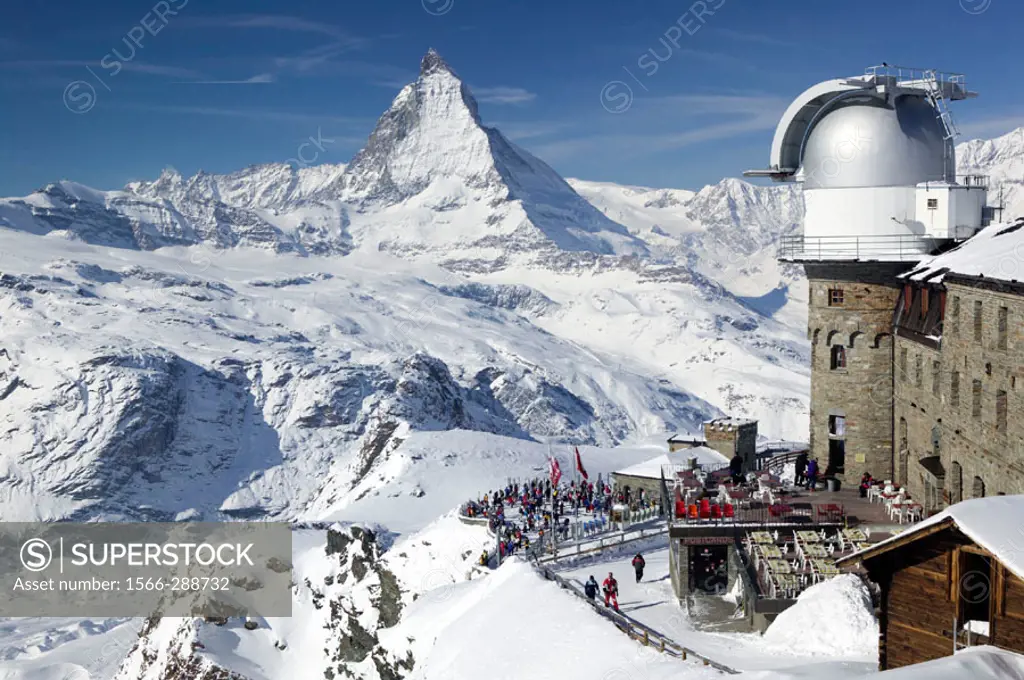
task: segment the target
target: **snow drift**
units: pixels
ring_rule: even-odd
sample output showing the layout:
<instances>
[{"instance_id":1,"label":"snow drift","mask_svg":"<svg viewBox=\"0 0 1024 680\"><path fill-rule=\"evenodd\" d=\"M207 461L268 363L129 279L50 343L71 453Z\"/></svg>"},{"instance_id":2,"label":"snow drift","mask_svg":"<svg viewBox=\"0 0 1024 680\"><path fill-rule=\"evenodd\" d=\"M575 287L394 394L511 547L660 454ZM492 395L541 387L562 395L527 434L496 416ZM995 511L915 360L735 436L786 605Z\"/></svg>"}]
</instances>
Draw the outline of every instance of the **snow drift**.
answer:
<instances>
[{"instance_id":1,"label":"snow drift","mask_svg":"<svg viewBox=\"0 0 1024 680\"><path fill-rule=\"evenodd\" d=\"M862 579L855 574L845 574L812 586L801 593L793 606L779 614L763 635L765 641L782 649L798 650L803 653L825 656L877 659L879 630L870 594Z\"/></svg>"}]
</instances>

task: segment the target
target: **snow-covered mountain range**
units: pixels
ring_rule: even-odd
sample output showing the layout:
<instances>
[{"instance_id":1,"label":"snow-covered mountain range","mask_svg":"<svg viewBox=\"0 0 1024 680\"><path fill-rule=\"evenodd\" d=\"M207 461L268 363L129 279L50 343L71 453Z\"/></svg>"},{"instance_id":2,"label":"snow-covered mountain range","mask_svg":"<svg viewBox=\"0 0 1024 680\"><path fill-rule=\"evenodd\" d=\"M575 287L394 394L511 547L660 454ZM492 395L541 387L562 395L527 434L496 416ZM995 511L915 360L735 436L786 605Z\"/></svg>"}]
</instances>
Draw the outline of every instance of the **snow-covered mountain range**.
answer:
<instances>
[{"instance_id":1,"label":"snow-covered mountain range","mask_svg":"<svg viewBox=\"0 0 1024 680\"><path fill-rule=\"evenodd\" d=\"M791 186L757 187L732 178L694 192L562 179L548 166L482 122L471 91L434 51L429 52L417 80L401 90L351 164L297 168L284 164L257 165L229 175L163 173L158 179L104 192L63 180L23 198L0 200L0 330L0 417L8 425L0 435L0 512L5 519L120 517L346 517L390 485L415 476L417 461L403 452L417 433L467 429L522 441L571 442L606 447L657 438L722 413L757 417L764 435L802 440L806 432L808 378L805 321L806 284L799 269L775 261L777 237L800 228L801 200ZM960 146L961 167L1013 174L1021 161L1020 133Z\"/></svg>"},{"instance_id":2,"label":"snow-covered mountain range","mask_svg":"<svg viewBox=\"0 0 1024 680\"><path fill-rule=\"evenodd\" d=\"M22 199L0 200L3 249L0 416L4 421L0 511L6 519L118 517L334 517L408 474L416 461L402 455L403 442L422 431L474 430L516 439L612 446L698 426L701 418L726 412L759 416L765 434L799 438L806 422L807 371L799 272L778 268L771 243L799 222L799 202L789 188L761 189L730 179L695 194L566 182L547 165L482 123L472 93L432 50L415 82L403 88L351 164L297 169L284 164L257 166L227 175L163 173L158 179L104 193L65 180Z\"/></svg>"},{"instance_id":3,"label":"snow-covered mountain range","mask_svg":"<svg viewBox=\"0 0 1024 680\"><path fill-rule=\"evenodd\" d=\"M805 282L801 270L775 261L775 242L801 225L802 199L794 186L759 187L730 178L696 192L566 179L482 121L470 90L432 50L349 164L299 168L271 163L225 175L165 173L109 192L62 180L23 198L0 199L0 519L276 519L373 521L406 535L389 551L390 533L350 527L296 531L295 617L262 623L256 631L183 619L148 620L140 639L125 621L4 624L11 642L2 659L22 664L11 678L81 677L89 636L122 629L132 640L104 666L120 678L220 677L227 672L268 679L352 673L366 678L437 677L490 655L460 661L465 638L504 617L539 648L583 629L597 650L572 665L577 674L632 672L615 666L635 645L518 562L480 582L471 562L491 540L484 530L439 515L498 481L543 470L547 456L577 442L592 473L603 473L660 453L644 445L723 413L757 417L766 436L805 439L809 382ZM989 174L1004 191L1008 218L1023 208L1024 129L998 139L958 146L959 170ZM560 660L527 650L523 674L544 675ZM678 678L679 666L646 658L639 673Z\"/></svg>"},{"instance_id":4,"label":"snow-covered mountain range","mask_svg":"<svg viewBox=\"0 0 1024 680\"><path fill-rule=\"evenodd\" d=\"M958 174L980 174L989 176L989 204L995 206L1002 204L1004 208L1002 215L996 217L1001 221L1010 222L1024 214L1024 126L997 138L989 140L976 139L959 144L956 149Z\"/></svg>"}]
</instances>

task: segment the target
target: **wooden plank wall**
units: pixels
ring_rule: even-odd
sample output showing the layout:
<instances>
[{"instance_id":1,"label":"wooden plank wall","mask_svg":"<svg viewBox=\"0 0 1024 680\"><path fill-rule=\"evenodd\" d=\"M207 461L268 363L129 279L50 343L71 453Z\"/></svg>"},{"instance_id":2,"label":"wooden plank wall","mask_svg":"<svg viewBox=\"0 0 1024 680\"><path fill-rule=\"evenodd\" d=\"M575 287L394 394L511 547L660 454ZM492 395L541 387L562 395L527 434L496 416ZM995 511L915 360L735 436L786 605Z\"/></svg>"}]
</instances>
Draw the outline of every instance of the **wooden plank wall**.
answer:
<instances>
[{"instance_id":1,"label":"wooden plank wall","mask_svg":"<svg viewBox=\"0 0 1024 680\"><path fill-rule=\"evenodd\" d=\"M880 651L882 670L904 666L952 655L954 620L958 613L961 579L959 556L961 551L985 555L991 564L990 639L977 641L1024 654L1024 580L1009 572L996 560L953 529L926 537L895 550L868 565L872 579L883 586Z\"/></svg>"},{"instance_id":2,"label":"wooden plank wall","mask_svg":"<svg viewBox=\"0 0 1024 680\"><path fill-rule=\"evenodd\" d=\"M999 564L996 587L1001 591L1001 597L996 597L993 606L994 612L992 630L991 644L1020 653L1024 653L1024 580L1007 571Z\"/></svg>"},{"instance_id":3,"label":"wooden plank wall","mask_svg":"<svg viewBox=\"0 0 1024 680\"><path fill-rule=\"evenodd\" d=\"M955 605L950 596L951 552L955 545L921 546L924 559L919 562L906 564L893 573L888 593L885 639L885 668L896 668L950 655L953 649L952 634Z\"/></svg>"}]
</instances>

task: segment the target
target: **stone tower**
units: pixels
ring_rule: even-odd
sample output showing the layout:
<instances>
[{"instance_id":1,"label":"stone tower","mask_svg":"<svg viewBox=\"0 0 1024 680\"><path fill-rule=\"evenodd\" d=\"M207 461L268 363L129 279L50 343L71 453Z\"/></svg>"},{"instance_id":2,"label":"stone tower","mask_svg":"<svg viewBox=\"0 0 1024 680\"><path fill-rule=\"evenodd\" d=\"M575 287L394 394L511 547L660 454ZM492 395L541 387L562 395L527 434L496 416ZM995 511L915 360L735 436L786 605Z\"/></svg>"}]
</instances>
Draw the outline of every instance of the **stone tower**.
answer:
<instances>
[{"instance_id":1,"label":"stone tower","mask_svg":"<svg viewBox=\"0 0 1024 680\"><path fill-rule=\"evenodd\" d=\"M892 473L892 401L893 357L892 316L900 290L897 276L908 268L904 263L804 262L809 284L808 334L811 344L810 456L818 460L821 472L843 478L857 479L865 470L877 478L890 478Z\"/></svg>"},{"instance_id":2,"label":"stone tower","mask_svg":"<svg viewBox=\"0 0 1024 680\"><path fill-rule=\"evenodd\" d=\"M809 281L808 334L812 349L810 432L811 455L824 475L858 477L864 470L879 478L891 478L893 471L893 317L902 284L898 277L922 259L972 235L981 225L986 191L956 181L953 139L957 133L948 109L948 102L970 98L963 75L885 66L869 68L864 75L820 82L799 95L785 112L773 139L769 168L745 174L801 183L805 210L803 234L782 238L781 260L803 264Z\"/></svg>"}]
</instances>

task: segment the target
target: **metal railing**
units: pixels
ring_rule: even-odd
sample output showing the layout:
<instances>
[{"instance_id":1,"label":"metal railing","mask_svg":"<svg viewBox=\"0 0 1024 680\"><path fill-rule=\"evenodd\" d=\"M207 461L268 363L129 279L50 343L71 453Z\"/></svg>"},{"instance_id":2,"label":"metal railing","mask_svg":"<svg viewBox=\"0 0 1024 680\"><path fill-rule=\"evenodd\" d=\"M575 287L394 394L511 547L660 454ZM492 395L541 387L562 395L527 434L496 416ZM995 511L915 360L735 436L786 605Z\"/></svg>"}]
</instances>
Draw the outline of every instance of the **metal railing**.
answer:
<instances>
[{"instance_id":1,"label":"metal railing","mask_svg":"<svg viewBox=\"0 0 1024 680\"><path fill-rule=\"evenodd\" d=\"M587 598L585 594L570 581L559 575L554 570L535 561L534 566L545 579L553 581L563 589L567 590L588 604L600 615L608 619L620 630L631 638L666 655L685 661L691 658L725 673L738 674L737 670L720 663L679 644L656 630L616 610L607 608Z\"/></svg>"},{"instance_id":2,"label":"metal railing","mask_svg":"<svg viewBox=\"0 0 1024 680\"><path fill-rule=\"evenodd\" d=\"M731 527L780 526L803 525L807 526L830 525L845 525L845 509L841 503L829 502L814 503L798 500L779 500L774 503L762 501L750 501L744 505L733 504L732 514L728 516L721 514L713 514L701 515L699 508L696 517L691 513L690 506L681 501L673 513L672 522L674 526L708 526ZM684 507L686 512L681 514Z\"/></svg>"},{"instance_id":3,"label":"metal railing","mask_svg":"<svg viewBox=\"0 0 1024 680\"><path fill-rule=\"evenodd\" d=\"M967 95L965 74L945 72L934 69L929 69L890 65L885 64L868 67L865 71L865 75L874 77L878 81L883 79L890 81L894 84L906 87L918 86L927 89L929 81L934 83L944 90L949 89L949 94L944 95L954 99L961 99Z\"/></svg>"},{"instance_id":4,"label":"metal railing","mask_svg":"<svg viewBox=\"0 0 1024 680\"><path fill-rule=\"evenodd\" d=\"M910 234L847 236L808 236L801 234L782 236L779 243L778 258L785 260L816 260L821 261L836 260L885 261L919 261L932 253L943 239L930 236L922 236Z\"/></svg>"},{"instance_id":5,"label":"metal railing","mask_svg":"<svg viewBox=\"0 0 1024 680\"><path fill-rule=\"evenodd\" d=\"M638 533L631 536L625 531L609 536L599 537L596 542L581 542L570 545L555 545L553 551L538 557L539 553L544 551L531 552L530 556L541 562L548 563L570 558L592 554L657 536L663 536L669 532L669 524L648 529L641 528Z\"/></svg>"}]
</instances>

